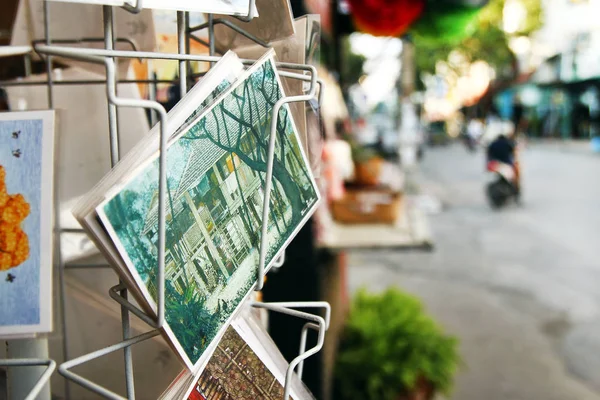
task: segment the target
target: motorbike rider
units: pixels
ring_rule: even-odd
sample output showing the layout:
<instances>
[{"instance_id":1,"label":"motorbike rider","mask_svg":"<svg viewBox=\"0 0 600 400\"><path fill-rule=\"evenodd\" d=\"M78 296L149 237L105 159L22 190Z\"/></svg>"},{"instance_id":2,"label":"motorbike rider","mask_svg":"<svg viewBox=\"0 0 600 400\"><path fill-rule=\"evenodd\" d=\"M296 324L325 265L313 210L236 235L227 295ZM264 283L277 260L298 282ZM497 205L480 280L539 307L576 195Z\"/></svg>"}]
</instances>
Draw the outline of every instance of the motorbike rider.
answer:
<instances>
[{"instance_id":1,"label":"motorbike rider","mask_svg":"<svg viewBox=\"0 0 600 400\"><path fill-rule=\"evenodd\" d=\"M488 164L491 162L498 162L509 165L513 168L514 176L513 184L515 189L515 196L517 200L519 200L520 192L520 187L519 170L516 155L516 143L512 136L502 133L495 138L489 145L487 149L487 160Z\"/></svg>"}]
</instances>

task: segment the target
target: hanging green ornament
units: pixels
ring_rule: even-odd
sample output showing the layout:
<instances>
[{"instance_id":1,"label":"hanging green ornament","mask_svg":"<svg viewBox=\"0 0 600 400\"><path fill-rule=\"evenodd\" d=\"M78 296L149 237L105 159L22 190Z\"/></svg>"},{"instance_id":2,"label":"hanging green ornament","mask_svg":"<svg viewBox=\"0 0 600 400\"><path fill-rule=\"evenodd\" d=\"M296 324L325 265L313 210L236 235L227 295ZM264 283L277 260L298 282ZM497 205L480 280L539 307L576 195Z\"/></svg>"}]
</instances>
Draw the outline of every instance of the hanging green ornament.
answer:
<instances>
[{"instance_id":1,"label":"hanging green ornament","mask_svg":"<svg viewBox=\"0 0 600 400\"><path fill-rule=\"evenodd\" d=\"M485 2L467 1L437 0L428 0L425 6L425 10L419 19L411 26L411 33L426 40L437 43L453 44L461 41L466 37L473 33L475 29L476 18Z\"/></svg>"}]
</instances>

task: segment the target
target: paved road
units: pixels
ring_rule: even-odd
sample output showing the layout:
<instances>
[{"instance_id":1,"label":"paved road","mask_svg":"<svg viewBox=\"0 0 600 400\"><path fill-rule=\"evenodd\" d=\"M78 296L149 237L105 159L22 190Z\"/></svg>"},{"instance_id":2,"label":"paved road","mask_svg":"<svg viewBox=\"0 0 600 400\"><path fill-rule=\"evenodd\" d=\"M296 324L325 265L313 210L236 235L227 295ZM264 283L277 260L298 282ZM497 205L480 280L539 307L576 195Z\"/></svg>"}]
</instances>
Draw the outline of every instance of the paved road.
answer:
<instances>
[{"instance_id":1,"label":"paved road","mask_svg":"<svg viewBox=\"0 0 600 400\"><path fill-rule=\"evenodd\" d=\"M484 194L483 153L470 154L458 146L429 150L415 177L422 193L437 195L444 205L441 213L429 217L437 248L432 253L354 252L350 255L350 285L353 290L364 285L374 290L381 290L391 284L399 286L423 299L431 313L451 332L460 337L462 354L466 365L458 378L453 399L468 400L600 400L600 261L597 253L600 248L600 157L576 151L561 151L560 147L539 145L530 146L523 154L524 205L494 212L486 205Z\"/></svg>"}]
</instances>

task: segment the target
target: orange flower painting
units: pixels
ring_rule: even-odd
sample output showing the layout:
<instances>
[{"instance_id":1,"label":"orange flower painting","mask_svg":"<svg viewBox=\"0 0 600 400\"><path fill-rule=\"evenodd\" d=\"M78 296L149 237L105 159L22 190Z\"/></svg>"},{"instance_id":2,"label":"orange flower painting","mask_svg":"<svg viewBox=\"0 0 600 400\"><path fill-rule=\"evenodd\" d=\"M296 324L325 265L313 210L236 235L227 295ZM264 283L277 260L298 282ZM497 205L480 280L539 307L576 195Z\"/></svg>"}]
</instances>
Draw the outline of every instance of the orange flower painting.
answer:
<instances>
[{"instance_id":1,"label":"orange flower painting","mask_svg":"<svg viewBox=\"0 0 600 400\"><path fill-rule=\"evenodd\" d=\"M11 338L52 331L52 288L53 190L54 145L53 141L55 120L53 110L0 112L0 339L10 334Z\"/></svg>"},{"instance_id":2,"label":"orange flower painting","mask_svg":"<svg viewBox=\"0 0 600 400\"><path fill-rule=\"evenodd\" d=\"M4 167L0 165L0 271L4 271L18 266L29 258L29 242L28 237L21 227L21 224L30 212L30 205L21 194L8 194L5 180L6 176L6 172Z\"/></svg>"}]
</instances>

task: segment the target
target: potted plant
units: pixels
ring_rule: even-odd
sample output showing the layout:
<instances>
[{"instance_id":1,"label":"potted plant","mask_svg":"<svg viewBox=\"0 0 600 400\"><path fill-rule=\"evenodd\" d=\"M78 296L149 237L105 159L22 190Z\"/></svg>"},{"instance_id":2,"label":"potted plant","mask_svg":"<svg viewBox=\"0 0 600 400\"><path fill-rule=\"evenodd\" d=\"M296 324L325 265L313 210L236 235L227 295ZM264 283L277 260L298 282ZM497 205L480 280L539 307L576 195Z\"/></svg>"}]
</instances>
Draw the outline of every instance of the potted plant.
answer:
<instances>
[{"instance_id":1,"label":"potted plant","mask_svg":"<svg viewBox=\"0 0 600 400\"><path fill-rule=\"evenodd\" d=\"M446 335L438 325L424 310L420 301L414 297L395 289L389 289L381 294L370 294L361 289L355 296L345 328L341 338L335 373L336 400L431 400L436 392L448 394L452 388L454 376L459 366L458 343L456 338Z\"/></svg>"},{"instance_id":2,"label":"potted plant","mask_svg":"<svg viewBox=\"0 0 600 400\"><path fill-rule=\"evenodd\" d=\"M353 181L354 184L364 186L374 186L378 185L381 168L384 162L384 160L378 152L374 149L363 145L357 142L353 136L344 128L344 124L340 121L337 128L340 138L346 141L350 146L355 169L354 170L355 175Z\"/></svg>"},{"instance_id":3,"label":"potted plant","mask_svg":"<svg viewBox=\"0 0 600 400\"><path fill-rule=\"evenodd\" d=\"M351 143L352 155L355 167L355 177L354 182L359 185L372 186L378 185L382 168L385 161L374 149L364 147L355 143Z\"/></svg>"}]
</instances>

